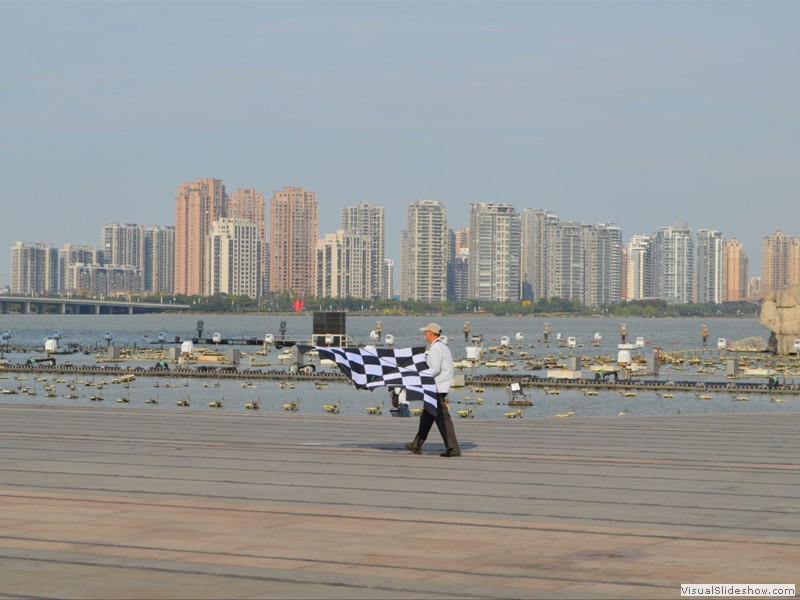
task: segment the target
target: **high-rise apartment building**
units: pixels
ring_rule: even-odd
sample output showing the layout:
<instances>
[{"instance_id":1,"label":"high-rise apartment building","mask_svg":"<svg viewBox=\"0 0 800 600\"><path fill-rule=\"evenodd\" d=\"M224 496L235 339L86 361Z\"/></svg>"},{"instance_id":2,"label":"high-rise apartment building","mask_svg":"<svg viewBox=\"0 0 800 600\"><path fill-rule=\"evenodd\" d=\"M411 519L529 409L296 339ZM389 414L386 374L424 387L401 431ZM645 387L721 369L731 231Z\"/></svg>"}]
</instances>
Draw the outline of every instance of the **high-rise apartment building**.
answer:
<instances>
[{"instance_id":1,"label":"high-rise apartment building","mask_svg":"<svg viewBox=\"0 0 800 600\"><path fill-rule=\"evenodd\" d=\"M725 242L724 259L724 293L723 300L727 302L748 301L749 263L742 243L735 238Z\"/></svg>"},{"instance_id":2,"label":"high-rise apartment building","mask_svg":"<svg viewBox=\"0 0 800 600\"><path fill-rule=\"evenodd\" d=\"M469 251L469 239L470 232L469 227L462 227L454 231L454 240L453 253L457 256L462 255L463 250Z\"/></svg>"},{"instance_id":3,"label":"high-rise apartment building","mask_svg":"<svg viewBox=\"0 0 800 600\"><path fill-rule=\"evenodd\" d=\"M628 300L642 300L653 297L653 282L651 252L651 236L645 235L633 235L627 246L627 292L626 296Z\"/></svg>"},{"instance_id":4,"label":"high-rise apartment building","mask_svg":"<svg viewBox=\"0 0 800 600\"><path fill-rule=\"evenodd\" d=\"M265 291L269 289L269 257L267 235L267 218L266 205L262 194L251 188L247 189L240 188L229 196L227 216L234 219L243 219L253 223L256 227L261 240L262 247L263 263L260 270L263 278L261 289Z\"/></svg>"},{"instance_id":5,"label":"high-rise apartment building","mask_svg":"<svg viewBox=\"0 0 800 600\"><path fill-rule=\"evenodd\" d=\"M213 222L227 216L227 197L224 185L220 179L199 179L191 183L183 184L177 190L175 205L175 261L174 292L180 294L201 295L205 292L206 258L205 245Z\"/></svg>"},{"instance_id":6,"label":"high-rise apartment building","mask_svg":"<svg viewBox=\"0 0 800 600\"><path fill-rule=\"evenodd\" d=\"M314 192L308 192L302 187L286 187L274 192L270 205L270 289L274 292L288 292L292 294L309 295L314 294L315 282L315 251L318 234L318 206Z\"/></svg>"},{"instance_id":7,"label":"high-rise apartment building","mask_svg":"<svg viewBox=\"0 0 800 600\"><path fill-rule=\"evenodd\" d=\"M762 278L757 276L751 278L748 284L748 298L751 300L757 300L763 297L762 292Z\"/></svg>"},{"instance_id":8,"label":"high-rise apartment building","mask_svg":"<svg viewBox=\"0 0 800 600\"><path fill-rule=\"evenodd\" d=\"M586 264L583 304L592 307L606 304L618 303L621 299L622 281L621 273L622 261L621 251L622 247L622 233L620 227L613 224L600 223L592 225L584 225L583 229L584 245L584 253Z\"/></svg>"},{"instance_id":9,"label":"high-rise apartment building","mask_svg":"<svg viewBox=\"0 0 800 600\"><path fill-rule=\"evenodd\" d=\"M383 282L383 287L387 292L387 297L391 299L395 297L393 280L394 282L394 260L386 258L384 261L383 269L381 275Z\"/></svg>"},{"instance_id":10,"label":"high-rise apartment building","mask_svg":"<svg viewBox=\"0 0 800 600\"><path fill-rule=\"evenodd\" d=\"M581 223L567 221L547 222L545 229L545 248L544 255L547 261L544 271L544 288L547 292L547 297L556 297L564 299L575 299L583 301L585 297L586 271L586 261L583 228Z\"/></svg>"},{"instance_id":11,"label":"high-rise apartment building","mask_svg":"<svg viewBox=\"0 0 800 600\"><path fill-rule=\"evenodd\" d=\"M725 240L719 231L703 229L696 232L696 302L703 304L713 303L718 304L724 301L724 260Z\"/></svg>"},{"instance_id":12,"label":"high-rise apartment building","mask_svg":"<svg viewBox=\"0 0 800 600\"><path fill-rule=\"evenodd\" d=\"M356 235L365 237L369 240L370 254L365 268L369 271L369 287L365 289L363 298L374 299L384 299L390 297L391 290L385 286L383 274L385 255L385 223L384 208L370 205L361 201L358 205L345 207L342 212L342 229L346 232L351 232Z\"/></svg>"},{"instance_id":13,"label":"high-rise apartment building","mask_svg":"<svg viewBox=\"0 0 800 600\"><path fill-rule=\"evenodd\" d=\"M521 269L521 274L523 290L523 298L530 300L536 300L553 296L548 289L548 239L547 227L558 222L558 216L543 209L525 208L522 214Z\"/></svg>"},{"instance_id":14,"label":"high-rise apartment building","mask_svg":"<svg viewBox=\"0 0 800 600\"><path fill-rule=\"evenodd\" d=\"M470 255L468 247L464 247L451 258L450 275L451 300L458 302L469 300L469 265Z\"/></svg>"},{"instance_id":15,"label":"high-rise apartment building","mask_svg":"<svg viewBox=\"0 0 800 600\"><path fill-rule=\"evenodd\" d=\"M115 273L111 278L110 289L117 291L122 282L132 282L140 291L173 293L174 288L175 266L175 228L171 226L144 226L128 223L109 223L102 226L101 239L104 261L101 265L115 269L133 269L137 275L121 277ZM106 289L102 274L99 279L93 274L90 281L100 281L98 285L102 289ZM74 275L69 275L70 279L74 281ZM141 283L136 279L141 276ZM88 267L92 263L85 263Z\"/></svg>"},{"instance_id":16,"label":"high-rise apartment building","mask_svg":"<svg viewBox=\"0 0 800 600\"><path fill-rule=\"evenodd\" d=\"M678 223L674 226L660 228L653 236L652 249L653 279L654 295L672 304L689 303L694 300L693 285L695 275L694 254L694 239L686 223Z\"/></svg>"},{"instance_id":17,"label":"high-rise apartment building","mask_svg":"<svg viewBox=\"0 0 800 600\"><path fill-rule=\"evenodd\" d=\"M468 299L480 301L518 301L521 295L521 273L520 264L521 242L521 218L512 205L497 203L472 203L470 209L469 224Z\"/></svg>"},{"instance_id":18,"label":"high-rise apartment building","mask_svg":"<svg viewBox=\"0 0 800 600\"><path fill-rule=\"evenodd\" d=\"M622 245L621 250L621 270L620 274L621 278L621 297L623 300L628 298L628 285L627 281L628 269L628 249L626 245Z\"/></svg>"},{"instance_id":19,"label":"high-rise apartment building","mask_svg":"<svg viewBox=\"0 0 800 600\"><path fill-rule=\"evenodd\" d=\"M102 298L116 296L126 296L141 293L143 280L141 268L131 266L121 267L90 265L75 265L73 269L76 288L85 294L90 294Z\"/></svg>"},{"instance_id":20,"label":"high-rise apartment building","mask_svg":"<svg viewBox=\"0 0 800 600\"><path fill-rule=\"evenodd\" d=\"M104 265L104 251L96 246L73 244L66 243L58 250L59 262L59 290L67 292L75 292L79 293L83 292L78 284L77 269L86 266L95 266L99 267Z\"/></svg>"},{"instance_id":21,"label":"high-rise apartment building","mask_svg":"<svg viewBox=\"0 0 800 600\"><path fill-rule=\"evenodd\" d=\"M343 298L370 298L370 291L375 288L372 282L373 273L371 256L373 240L368 236L359 234L349 230L340 229L318 240L316 248L316 277L315 296L320 297Z\"/></svg>"},{"instance_id":22,"label":"high-rise apartment building","mask_svg":"<svg viewBox=\"0 0 800 600\"><path fill-rule=\"evenodd\" d=\"M212 295L222 293L230 295L240 295L255 298L262 295L263 273L263 245L261 235L257 225L249 220L241 219L222 218L213 222L206 243L206 254L205 295Z\"/></svg>"},{"instance_id":23,"label":"high-rise apartment building","mask_svg":"<svg viewBox=\"0 0 800 600\"><path fill-rule=\"evenodd\" d=\"M101 237L105 260L105 265L116 267L130 267L143 268L145 260L145 256L144 228L136 224L124 223L109 223L102 226Z\"/></svg>"},{"instance_id":24,"label":"high-rise apartment building","mask_svg":"<svg viewBox=\"0 0 800 600\"><path fill-rule=\"evenodd\" d=\"M762 242L762 269L761 294L765 296L790 286L800 283L800 241L793 237L778 230L775 234L765 237Z\"/></svg>"},{"instance_id":25,"label":"high-rise apartment building","mask_svg":"<svg viewBox=\"0 0 800 600\"><path fill-rule=\"evenodd\" d=\"M59 288L58 253L57 249L49 244L41 243L29 243L18 241L11 247L11 286L10 290L12 294L33 295L46 295L56 293Z\"/></svg>"},{"instance_id":26,"label":"high-rise apartment building","mask_svg":"<svg viewBox=\"0 0 800 600\"><path fill-rule=\"evenodd\" d=\"M394 287L394 261L390 258L383 258L383 269L381 272L381 279L383 279L383 287L386 291L387 297L392 300L395 296Z\"/></svg>"},{"instance_id":27,"label":"high-rise apartment building","mask_svg":"<svg viewBox=\"0 0 800 600\"><path fill-rule=\"evenodd\" d=\"M146 292L159 293L173 293L174 289L175 263L175 226L149 226L144 228L144 249L143 287Z\"/></svg>"},{"instance_id":28,"label":"high-rise apartment building","mask_svg":"<svg viewBox=\"0 0 800 600\"><path fill-rule=\"evenodd\" d=\"M448 262L450 239L450 234L447 224L447 211L441 202L434 200L419 200L409 204L408 213L407 229L401 232L401 299L406 300L414 300L424 302L438 302L446 300Z\"/></svg>"}]
</instances>

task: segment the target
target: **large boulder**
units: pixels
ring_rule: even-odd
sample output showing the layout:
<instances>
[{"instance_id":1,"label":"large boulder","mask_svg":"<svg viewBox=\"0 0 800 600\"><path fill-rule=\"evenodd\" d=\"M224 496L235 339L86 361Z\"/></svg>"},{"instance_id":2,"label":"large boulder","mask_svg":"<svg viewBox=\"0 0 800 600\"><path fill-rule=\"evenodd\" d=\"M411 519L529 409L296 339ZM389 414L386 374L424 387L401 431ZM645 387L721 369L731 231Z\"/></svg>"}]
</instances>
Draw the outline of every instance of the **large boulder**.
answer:
<instances>
[{"instance_id":1,"label":"large boulder","mask_svg":"<svg viewBox=\"0 0 800 600\"><path fill-rule=\"evenodd\" d=\"M754 336L756 337L750 337L735 341L731 343L728 349L731 351L740 352L766 352L769 348L768 341L762 337Z\"/></svg>"},{"instance_id":2,"label":"large boulder","mask_svg":"<svg viewBox=\"0 0 800 600\"><path fill-rule=\"evenodd\" d=\"M760 318L760 324L771 331L769 346L770 351L780 355L794 354L794 341L800 339L800 284L773 293L763 298Z\"/></svg>"}]
</instances>

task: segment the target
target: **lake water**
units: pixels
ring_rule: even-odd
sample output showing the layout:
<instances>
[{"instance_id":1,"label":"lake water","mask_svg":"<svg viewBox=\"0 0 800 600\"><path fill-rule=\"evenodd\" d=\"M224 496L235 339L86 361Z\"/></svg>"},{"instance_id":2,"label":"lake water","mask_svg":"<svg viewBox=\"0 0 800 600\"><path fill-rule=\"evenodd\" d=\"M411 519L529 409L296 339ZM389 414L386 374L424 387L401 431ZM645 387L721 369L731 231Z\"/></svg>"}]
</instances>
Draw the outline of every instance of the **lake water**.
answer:
<instances>
[{"instance_id":1,"label":"lake water","mask_svg":"<svg viewBox=\"0 0 800 600\"><path fill-rule=\"evenodd\" d=\"M641 335L651 344L663 347L699 347L701 343L701 326L707 324L709 331L709 342L715 345L718 338L733 340L751 336L768 337L769 332L754 319L725 319L705 320L689 318L674 319L646 318L615 319L578 317L542 318L493 317L476 315L469 317L384 317L355 316L346 318L348 333L358 342L367 343L377 321L381 321L384 334L394 335L397 347L425 342L418 328L433 320L439 323L451 340L454 353L464 346L463 330L465 321L469 321L471 334L482 334L486 344L508 335L513 342L517 332L522 333L525 344L535 343L541 337L544 323L551 323L551 340L559 333L564 337L575 336L579 343L589 343L595 333L601 333L604 347L616 351L621 323L627 324L629 343ZM58 331L62 334L62 344L70 342L86 345L96 344L105 345L104 334L110 331L116 344L123 346L147 343L155 339L160 331L170 339L195 337L198 319L204 322L204 337L216 332L227 338L255 337L261 339L269 332L278 337L280 322L286 322L287 339L309 339L312 332L312 315L290 316L269 316L145 314L136 315L0 315L0 330L11 329L13 337L10 343L22 345L41 345L43 339Z\"/></svg>"},{"instance_id":2,"label":"lake water","mask_svg":"<svg viewBox=\"0 0 800 600\"><path fill-rule=\"evenodd\" d=\"M564 356L568 351L554 343L557 335L576 338L577 346L571 351L577 355L616 355L622 323L627 325L627 342L643 337L646 345L642 351L647 355L655 345L668 351L693 350L718 359L717 338L732 341L753 336L768 337L769 333L754 319L617 319L576 317L546 318L493 317L473 315L466 317L433 317L355 316L347 318L347 333L360 343L366 343L379 320L384 334L393 334L397 347L424 345L423 334L417 329L433 320L442 325L456 360L466 356L463 328L469 320L471 335L482 334L485 346L496 344L507 335L515 348L520 344L531 357ZM70 343L104 349L108 332L117 346L151 347L161 331L171 340L195 338L197 321L204 321L204 338L218 332L225 338L261 338L270 333L278 338L281 321L286 323L286 339L309 339L312 332L312 315L281 316L196 315L153 314L140 315L0 315L0 331L11 330L11 347L27 347L26 351L12 351L5 356L12 362L24 362L35 346L42 355L44 339L60 331L62 348ZM365 407L384 404L381 418L389 418L388 394L383 390L363 391L346 384L332 384L329 389L318 390L312 382L297 382L295 389L281 389L275 381L257 381L254 388L242 388L239 381L212 382L192 378L167 382L141 376L128 387L110 385L103 391L104 401L91 406L137 407L153 410L244 410L245 403L261 400L261 415L282 410L283 403L299 400L299 413L321 414L323 405L339 401L342 415L366 415ZM615 391L588 398L579 391L564 390L558 395L549 395L540 390L528 390L535 405L525 411L525 418L545 418L574 409L577 417L594 415L702 413L800 411L800 396L785 395L778 404L767 394L753 394L749 401L737 401L727 394L716 394L709 400L699 400L694 394L676 393L674 398L664 399L649 391L639 391L635 397L622 397ZM475 407L475 419L501 419L509 409L505 389L488 387L479 394L466 388L453 389L450 396L452 412ZM66 399L66 385L51 382L17 381L7 372L0 388L27 385L36 389L37 396L0 395L0 403L56 404L87 405L92 388L81 389L78 399ZM60 362L94 363L94 355L79 354L59 357ZM544 345L542 331L546 321L551 326L551 344ZM44 385L56 385L56 398L43 396ZM702 349L701 326L708 326L708 346ZM224 409L209 409L208 402L224 398ZM178 407L176 401L188 397L192 402L189 408ZM145 399L158 396L158 406L144 404ZM255 346L240 346L243 352L254 352ZM590 342L597 333L602 340L596 346ZM531 374L516 368L506 373ZM124 404L116 403L117 397L131 400ZM724 371L718 376L714 380L724 380ZM661 379L672 377L662 371ZM517 343L518 332L524 338ZM480 397L482 405L473 404Z\"/></svg>"}]
</instances>

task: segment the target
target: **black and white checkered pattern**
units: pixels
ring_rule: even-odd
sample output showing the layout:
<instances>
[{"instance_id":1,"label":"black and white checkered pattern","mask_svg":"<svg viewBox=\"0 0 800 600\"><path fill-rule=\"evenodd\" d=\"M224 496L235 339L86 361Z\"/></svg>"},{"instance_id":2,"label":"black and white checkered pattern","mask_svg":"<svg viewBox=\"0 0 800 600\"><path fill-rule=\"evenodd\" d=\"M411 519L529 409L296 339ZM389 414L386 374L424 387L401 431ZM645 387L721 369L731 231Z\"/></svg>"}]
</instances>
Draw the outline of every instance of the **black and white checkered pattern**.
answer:
<instances>
[{"instance_id":1,"label":"black and white checkered pattern","mask_svg":"<svg viewBox=\"0 0 800 600\"><path fill-rule=\"evenodd\" d=\"M430 372L425 356L425 347L388 349L384 348L336 348L316 347L320 358L334 361L343 373L355 383L356 387L364 389L372 389L383 386L404 388L407 392L407 400L423 400L425 410L435 414L437 409L437 391L434 377Z\"/></svg>"}]
</instances>

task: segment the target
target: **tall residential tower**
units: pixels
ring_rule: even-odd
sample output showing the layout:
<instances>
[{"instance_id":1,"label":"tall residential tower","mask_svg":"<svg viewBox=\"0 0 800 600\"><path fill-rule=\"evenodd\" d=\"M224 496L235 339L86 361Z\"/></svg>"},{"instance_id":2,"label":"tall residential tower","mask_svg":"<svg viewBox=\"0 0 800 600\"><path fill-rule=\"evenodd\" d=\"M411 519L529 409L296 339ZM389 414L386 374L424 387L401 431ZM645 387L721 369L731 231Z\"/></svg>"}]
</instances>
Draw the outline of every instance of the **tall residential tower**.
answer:
<instances>
[{"instance_id":1,"label":"tall residential tower","mask_svg":"<svg viewBox=\"0 0 800 600\"><path fill-rule=\"evenodd\" d=\"M287 187L274 192L270 205L270 290L274 292L285 292L302 295L313 295L315 290L315 251L318 234L318 205L314 192L308 192L302 187Z\"/></svg>"},{"instance_id":2,"label":"tall residential tower","mask_svg":"<svg viewBox=\"0 0 800 600\"><path fill-rule=\"evenodd\" d=\"M778 230L775 234L764 238L762 244L762 270L761 291L762 297L793 285L800 283L800 241L793 237Z\"/></svg>"},{"instance_id":3,"label":"tall residential tower","mask_svg":"<svg viewBox=\"0 0 800 600\"><path fill-rule=\"evenodd\" d=\"M369 248L369 255L364 266L368 273L361 279L368 283L361 297L369 299L384 299L390 297L390 289L386 289L386 282L383 276L385 255L385 227L384 208L370 205L361 201L358 205L345 207L342 212L342 229L358 236L362 236L368 240Z\"/></svg>"},{"instance_id":4,"label":"tall residential tower","mask_svg":"<svg viewBox=\"0 0 800 600\"><path fill-rule=\"evenodd\" d=\"M495 203L473 203L470 209L469 225L468 296L469 300L488 301L516 301L520 299L521 291L520 259L521 247L521 218L512 205Z\"/></svg>"},{"instance_id":5,"label":"tall residential tower","mask_svg":"<svg viewBox=\"0 0 800 600\"><path fill-rule=\"evenodd\" d=\"M749 299L748 295L749 275L749 262L742 243L735 238L727 241L725 245L724 262L725 285L724 286L724 301L731 302L747 301Z\"/></svg>"},{"instance_id":6,"label":"tall residential tower","mask_svg":"<svg viewBox=\"0 0 800 600\"><path fill-rule=\"evenodd\" d=\"M224 185L220 179L199 179L192 183L182 184L177 191L175 205L175 269L174 282L175 294L200 295L205 293L206 257L205 245L213 222L227 215L227 198Z\"/></svg>"},{"instance_id":7,"label":"tall residential tower","mask_svg":"<svg viewBox=\"0 0 800 600\"><path fill-rule=\"evenodd\" d=\"M447 212L442 203L435 200L419 200L409 204L407 227L401 234L401 299L425 302L438 302L446 300L447 286L447 277L450 235L447 225Z\"/></svg>"}]
</instances>

